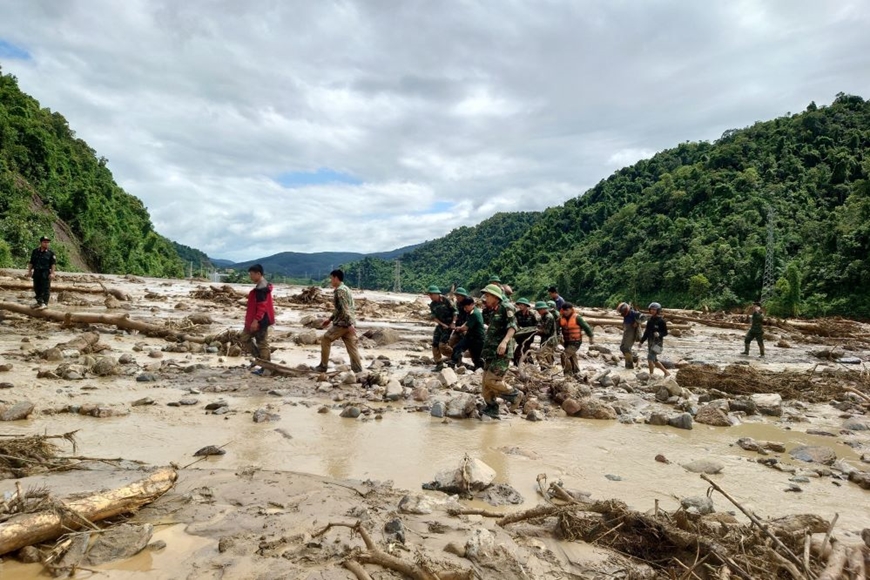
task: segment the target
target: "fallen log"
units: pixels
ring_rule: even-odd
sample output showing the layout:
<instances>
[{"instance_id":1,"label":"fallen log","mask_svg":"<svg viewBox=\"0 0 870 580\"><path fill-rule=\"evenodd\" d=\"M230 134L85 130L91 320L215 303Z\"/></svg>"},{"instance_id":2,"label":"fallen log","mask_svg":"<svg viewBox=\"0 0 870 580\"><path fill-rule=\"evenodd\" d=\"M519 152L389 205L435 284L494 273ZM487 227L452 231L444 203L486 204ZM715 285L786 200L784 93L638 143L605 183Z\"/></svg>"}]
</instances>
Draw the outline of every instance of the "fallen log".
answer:
<instances>
[{"instance_id":1,"label":"fallen log","mask_svg":"<svg viewBox=\"0 0 870 580\"><path fill-rule=\"evenodd\" d=\"M50 320L67 325L79 323L88 324L101 324L112 325L122 329L137 331L148 336L171 339L180 342L186 341L200 343L207 343L207 337L195 336L175 331L167 327L129 318L128 313L108 314L81 312L77 313L60 311L51 309L39 310L33 309L28 306L9 302L0 302L0 309L36 318Z\"/></svg>"},{"instance_id":2,"label":"fallen log","mask_svg":"<svg viewBox=\"0 0 870 580\"><path fill-rule=\"evenodd\" d=\"M177 478L177 472L171 468L161 468L143 479L111 491L95 493L79 499L61 501L48 510L17 516L0 525L0 556L4 555L24 547L54 539L70 531L81 529L95 522L123 514L133 512L145 505L152 502L172 488Z\"/></svg>"},{"instance_id":3,"label":"fallen log","mask_svg":"<svg viewBox=\"0 0 870 580\"><path fill-rule=\"evenodd\" d=\"M51 288L52 292L72 292L96 294L105 294L107 290L102 287L81 286L62 284L52 284ZM12 282L4 281L0 283L0 290L27 291L33 291L33 286L31 282Z\"/></svg>"},{"instance_id":4,"label":"fallen log","mask_svg":"<svg viewBox=\"0 0 870 580\"><path fill-rule=\"evenodd\" d=\"M842 574L847 560L847 550L846 546L835 540L831 542L833 549L831 555L825 568L819 576L817 580L838 580Z\"/></svg>"}]
</instances>

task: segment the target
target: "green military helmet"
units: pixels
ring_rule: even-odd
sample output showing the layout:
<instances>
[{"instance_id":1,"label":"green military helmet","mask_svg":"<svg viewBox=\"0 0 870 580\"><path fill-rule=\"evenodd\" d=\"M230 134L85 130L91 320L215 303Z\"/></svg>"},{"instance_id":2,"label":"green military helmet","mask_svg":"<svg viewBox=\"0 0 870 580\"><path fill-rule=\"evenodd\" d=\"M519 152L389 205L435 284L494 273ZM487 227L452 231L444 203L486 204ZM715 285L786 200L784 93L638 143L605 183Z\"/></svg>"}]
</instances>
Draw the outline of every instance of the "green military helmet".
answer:
<instances>
[{"instance_id":1,"label":"green military helmet","mask_svg":"<svg viewBox=\"0 0 870 580\"><path fill-rule=\"evenodd\" d=\"M454 292L455 295L461 296L468 297L469 295L467 291L462 287L457 287Z\"/></svg>"},{"instance_id":2,"label":"green military helmet","mask_svg":"<svg viewBox=\"0 0 870 580\"><path fill-rule=\"evenodd\" d=\"M436 285L429 285L427 293L430 294L441 294L441 288Z\"/></svg>"},{"instance_id":3,"label":"green military helmet","mask_svg":"<svg viewBox=\"0 0 870 580\"><path fill-rule=\"evenodd\" d=\"M501 282L500 277L496 275L491 275L488 280L489 284L500 284Z\"/></svg>"},{"instance_id":4,"label":"green military helmet","mask_svg":"<svg viewBox=\"0 0 870 580\"><path fill-rule=\"evenodd\" d=\"M518 305L522 304L524 305L531 306L531 304L529 300L525 298L521 298L516 301L517 306Z\"/></svg>"},{"instance_id":5,"label":"green military helmet","mask_svg":"<svg viewBox=\"0 0 870 580\"><path fill-rule=\"evenodd\" d=\"M505 298L499 286L495 284L490 284L483 288L481 292L486 294L490 294L498 298L499 300L504 301Z\"/></svg>"},{"instance_id":6,"label":"green military helmet","mask_svg":"<svg viewBox=\"0 0 870 580\"><path fill-rule=\"evenodd\" d=\"M547 306L552 309L556 309L556 302L552 300L550 300L546 302Z\"/></svg>"},{"instance_id":7,"label":"green military helmet","mask_svg":"<svg viewBox=\"0 0 870 580\"><path fill-rule=\"evenodd\" d=\"M542 301L537 301L533 307L537 310L545 310L549 308L546 302Z\"/></svg>"}]
</instances>

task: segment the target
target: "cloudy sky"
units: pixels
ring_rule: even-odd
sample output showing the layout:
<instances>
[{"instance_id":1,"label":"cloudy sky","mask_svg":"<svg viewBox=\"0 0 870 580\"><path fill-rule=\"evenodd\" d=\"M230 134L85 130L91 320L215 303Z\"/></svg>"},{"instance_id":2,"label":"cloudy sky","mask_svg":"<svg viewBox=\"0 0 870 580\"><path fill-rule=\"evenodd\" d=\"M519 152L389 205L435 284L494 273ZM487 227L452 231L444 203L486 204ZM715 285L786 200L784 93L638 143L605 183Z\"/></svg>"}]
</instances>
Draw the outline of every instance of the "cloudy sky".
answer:
<instances>
[{"instance_id":1,"label":"cloudy sky","mask_svg":"<svg viewBox=\"0 0 870 580\"><path fill-rule=\"evenodd\" d=\"M804 109L809 102L828 103L841 91L870 98L870 5L866 0L701 1L697 0L574 1L272 0L0 0L0 66L18 77L22 89L66 117L77 134L104 156L120 185L144 201L159 232L214 256L242 261L282 251L382 251L438 237L459 226L474 224L499 211L540 210L578 195L620 167L686 140L716 140L723 131Z\"/></svg>"}]
</instances>

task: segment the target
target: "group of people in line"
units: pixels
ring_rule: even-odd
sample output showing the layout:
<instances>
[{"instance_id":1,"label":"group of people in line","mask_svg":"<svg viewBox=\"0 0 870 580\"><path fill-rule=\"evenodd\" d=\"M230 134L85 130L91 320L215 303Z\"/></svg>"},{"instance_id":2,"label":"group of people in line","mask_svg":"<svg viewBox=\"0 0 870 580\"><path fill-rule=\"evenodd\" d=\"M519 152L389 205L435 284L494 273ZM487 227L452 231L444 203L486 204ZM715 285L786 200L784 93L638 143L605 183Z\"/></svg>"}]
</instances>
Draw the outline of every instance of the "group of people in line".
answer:
<instances>
[{"instance_id":1,"label":"group of people in line","mask_svg":"<svg viewBox=\"0 0 870 580\"><path fill-rule=\"evenodd\" d=\"M563 346L560 356L562 371L568 377L579 374L580 366L577 354L586 335L591 346L594 342L593 330L571 303L564 301L556 287L547 288L550 300L530 302L526 297L511 301L512 290L501 282L497 276L492 276L481 292L480 304L461 286L445 294L436 284L428 287L430 316L434 324L431 346L436 372L447 366L463 365L463 356L468 352L472 370L483 369L482 394L485 404L482 413L498 419L500 413L498 397L516 409L522 402L524 394L504 381L511 364L519 367L529 355L536 336L541 338L536 354L538 365L553 366L558 344ZM635 368L634 343L647 344L647 361L651 377L657 368L667 377L670 373L659 359L668 330L660 302L653 302L647 307L648 314L642 314L625 301L615 309L623 317L623 334L620 348L627 369ZM350 288L344 284L344 272L338 269L330 272L330 284L334 291L332 315L321 324L328 329L321 338L321 360L314 370L320 372L327 371L332 343L339 339L343 341L349 355L353 372L361 372L362 366L357 342L354 301ZM268 333L275 320L271 294L272 286L265 281L262 265L257 264L249 268L250 277L255 286L248 295L248 307L242 340L259 359L269 361ZM761 306L757 302L753 310L750 329L745 338L744 354L748 354L751 340L757 340L762 357L764 353Z\"/></svg>"},{"instance_id":2,"label":"group of people in line","mask_svg":"<svg viewBox=\"0 0 870 580\"><path fill-rule=\"evenodd\" d=\"M464 354L469 353L473 370L484 369L482 395L486 405L482 412L493 417L499 417L498 397L515 407L522 403L522 392L505 384L505 376L511 364L519 367L529 355L536 336L541 338L535 359L542 366L553 366L558 344L563 346L560 356L564 376L576 376L580 371L578 352L586 335L591 346L594 342L593 330L571 303L564 301L556 287L548 287L549 300L531 302L524 297L512 302L512 289L492 275L481 293L481 305L462 286L452 290L453 300L436 285L428 286L430 315L435 325L431 344L435 370L462 364ZM658 368L667 377L669 372L659 359L668 331L661 304L654 302L648 305L648 315L642 314L625 301L615 308L623 318L623 334L620 348L628 370L635 367L634 343L647 344L647 359L650 375ZM327 371L332 342L343 340L354 372L363 371L356 333L355 307L351 290L344 282L344 271L337 269L330 272L330 284L333 289L333 313L321 323L327 330L321 338L321 358L314 370L321 372ZM262 265L254 264L249 269L249 278L255 285L248 294L245 324L240 340L261 361L270 361L270 331L275 322L272 286L266 279ZM50 284L55 275L56 255L49 249L50 239L43 235L39 247L33 250L26 273L32 278L36 297L35 309L46 309L50 296ZM754 339L764 357L763 316L760 302L756 302L751 313L751 325L744 339L744 355L748 355L751 343ZM264 373L260 366L255 372Z\"/></svg>"}]
</instances>

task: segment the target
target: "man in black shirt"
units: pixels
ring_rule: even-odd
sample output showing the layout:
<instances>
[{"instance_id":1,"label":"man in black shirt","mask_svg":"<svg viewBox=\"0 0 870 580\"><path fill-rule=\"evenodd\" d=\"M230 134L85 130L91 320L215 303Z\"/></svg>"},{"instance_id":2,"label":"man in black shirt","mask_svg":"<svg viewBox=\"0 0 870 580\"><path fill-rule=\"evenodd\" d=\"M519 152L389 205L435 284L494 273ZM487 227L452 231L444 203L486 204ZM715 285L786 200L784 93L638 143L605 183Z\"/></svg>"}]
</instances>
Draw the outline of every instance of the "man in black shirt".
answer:
<instances>
[{"instance_id":1,"label":"man in black shirt","mask_svg":"<svg viewBox=\"0 0 870 580\"><path fill-rule=\"evenodd\" d=\"M32 307L36 309L46 309L50 295L50 285L51 281L54 277L56 265L56 258L54 253L49 249L50 239L44 235L40 240L40 246L33 250L27 269L27 276L33 278L33 285L36 298L36 302Z\"/></svg>"}]
</instances>

